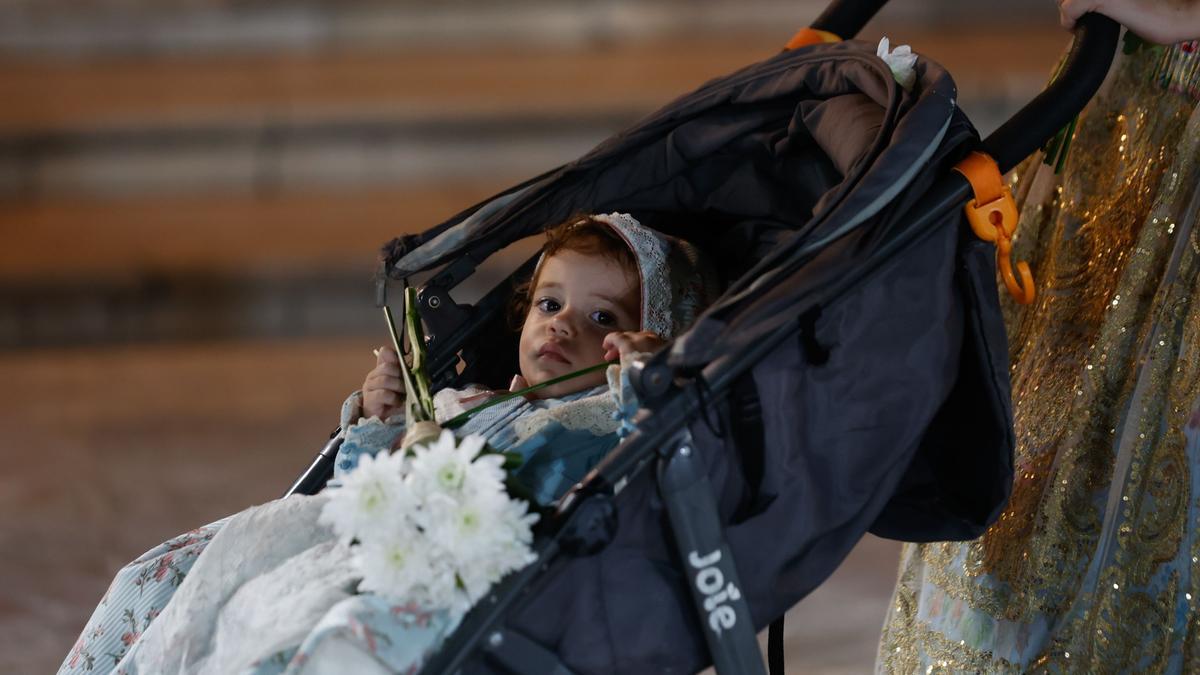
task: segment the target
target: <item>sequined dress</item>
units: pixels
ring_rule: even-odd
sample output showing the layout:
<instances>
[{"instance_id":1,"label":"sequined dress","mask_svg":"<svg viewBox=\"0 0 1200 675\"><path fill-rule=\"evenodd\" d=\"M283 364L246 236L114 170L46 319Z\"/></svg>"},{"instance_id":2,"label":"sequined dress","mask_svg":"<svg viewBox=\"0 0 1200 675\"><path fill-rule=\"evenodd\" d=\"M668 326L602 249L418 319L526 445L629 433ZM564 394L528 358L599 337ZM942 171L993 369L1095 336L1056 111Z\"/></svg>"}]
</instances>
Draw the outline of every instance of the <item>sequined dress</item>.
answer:
<instances>
[{"instance_id":1,"label":"sequined dress","mask_svg":"<svg viewBox=\"0 0 1200 675\"><path fill-rule=\"evenodd\" d=\"M1200 200L1200 59L1194 42L1164 49L1128 39L1103 90L1081 117L1061 174L1035 156L1010 177L1022 211L1015 255L1033 266L1039 296L1030 306L1005 306L1010 343L1017 451L1017 472L1011 504L979 541L904 546L897 587L884 624L876 668L882 672L1200 672L1200 231L1195 227Z\"/></svg>"}]
</instances>

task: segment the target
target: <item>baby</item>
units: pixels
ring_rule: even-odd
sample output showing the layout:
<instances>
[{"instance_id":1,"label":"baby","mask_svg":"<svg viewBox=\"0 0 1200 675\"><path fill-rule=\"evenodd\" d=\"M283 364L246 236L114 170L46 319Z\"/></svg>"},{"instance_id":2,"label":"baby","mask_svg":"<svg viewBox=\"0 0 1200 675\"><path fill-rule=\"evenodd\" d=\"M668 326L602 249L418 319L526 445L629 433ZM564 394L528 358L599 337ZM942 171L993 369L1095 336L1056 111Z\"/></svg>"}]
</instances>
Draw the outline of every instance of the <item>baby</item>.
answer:
<instances>
[{"instance_id":1,"label":"baby","mask_svg":"<svg viewBox=\"0 0 1200 675\"><path fill-rule=\"evenodd\" d=\"M650 331L636 330L641 326L640 283L637 262L631 249L601 217L588 217L571 221L548 231L543 257L524 294L525 315L522 325L519 349L520 374L513 377L510 389L515 391L619 357L625 360L635 352L652 352L663 344L662 337ZM404 395L397 355L390 346L378 349L376 366L368 373L362 390L362 415L386 419L401 410ZM550 386L530 394L538 399L556 398L604 384L604 372L597 371Z\"/></svg>"},{"instance_id":2,"label":"baby","mask_svg":"<svg viewBox=\"0 0 1200 675\"><path fill-rule=\"evenodd\" d=\"M509 390L516 391L616 359L625 364L638 355L656 350L692 320L699 308L715 295L712 277L691 245L644 227L628 214L613 214L576 217L547 231L547 243L527 289L521 294L523 320L518 349L519 374L513 377ZM543 504L554 501L618 443L622 424L638 408L632 389L618 366L565 380L486 409L455 430L457 435L482 434L494 449L519 454L524 460L516 475ZM359 455L394 446L404 430L402 410L404 392L395 350L379 348L375 367L367 374L361 393L350 396L343 409L344 442L336 460L334 482L357 465ZM444 389L435 395L436 416L443 421L484 403L494 393L477 386L461 390Z\"/></svg>"}]
</instances>

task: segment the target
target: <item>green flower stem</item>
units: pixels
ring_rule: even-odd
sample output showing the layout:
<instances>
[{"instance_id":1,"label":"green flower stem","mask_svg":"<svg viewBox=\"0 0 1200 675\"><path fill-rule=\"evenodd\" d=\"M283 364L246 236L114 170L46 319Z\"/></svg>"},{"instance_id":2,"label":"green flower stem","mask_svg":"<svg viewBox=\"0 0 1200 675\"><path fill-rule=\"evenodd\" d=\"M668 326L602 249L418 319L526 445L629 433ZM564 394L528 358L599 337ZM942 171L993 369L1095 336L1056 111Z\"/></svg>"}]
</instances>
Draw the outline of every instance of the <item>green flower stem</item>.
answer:
<instances>
[{"instance_id":1,"label":"green flower stem","mask_svg":"<svg viewBox=\"0 0 1200 675\"><path fill-rule=\"evenodd\" d=\"M416 289L404 288L404 316L406 329L405 336L407 340L411 357L411 364L405 360L405 352L402 346L402 338L390 307L385 304L383 310L391 339L398 358L399 366L405 389L405 402L406 416L410 424L418 422L434 420L434 408L430 382L426 369L426 348L416 301Z\"/></svg>"},{"instance_id":2,"label":"green flower stem","mask_svg":"<svg viewBox=\"0 0 1200 675\"><path fill-rule=\"evenodd\" d=\"M400 335L397 329L393 314L389 306L385 304L382 308L393 344L394 349L397 355L402 379L405 387L405 392L412 392L416 390L412 374L404 358L405 351L402 348Z\"/></svg>"},{"instance_id":3,"label":"green flower stem","mask_svg":"<svg viewBox=\"0 0 1200 675\"><path fill-rule=\"evenodd\" d=\"M412 375L416 388L415 392L422 417L421 421L431 421L435 419L435 414L430 380L426 368L426 348L422 325L417 307L417 289L408 286L405 290L405 314L406 328L410 349L412 353Z\"/></svg>"},{"instance_id":4,"label":"green flower stem","mask_svg":"<svg viewBox=\"0 0 1200 675\"><path fill-rule=\"evenodd\" d=\"M1077 114L1071 121L1063 134L1063 140L1061 145L1057 150L1057 159L1054 171L1056 175L1062 172L1068 153L1069 148L1079 119Z\"/></svg>"},{"instance_id":5,"label":"green flower stem","mask_svg":"<svg viewBox=\"0 0 1200 675\"><path fill-rule=\"evenodd\" d=\"M452 429L460 426L480 412L486 409L499 404L568 380L607 368L611 363L605 362L570 373L543 382L520 390L503 394L495 397L482 404L451 419L442 424L443 428Z\"/></svg>"},{"instance_id":6,"label":"green flower stem","mask_svg":"<svg viewBox=\"0 0 1200 675\"><path fill-rule=\"evenodd\" d=\"M1063 169L1074 134L1078 120L1078 114L1071 121L1057 132L1043 147L1043 163L1054 168L1054 173L1059 174ZM1065 55L1057 65L1050 80L1051 85L1059 78L1065 66Z\"/></svg>"}]
</instances>

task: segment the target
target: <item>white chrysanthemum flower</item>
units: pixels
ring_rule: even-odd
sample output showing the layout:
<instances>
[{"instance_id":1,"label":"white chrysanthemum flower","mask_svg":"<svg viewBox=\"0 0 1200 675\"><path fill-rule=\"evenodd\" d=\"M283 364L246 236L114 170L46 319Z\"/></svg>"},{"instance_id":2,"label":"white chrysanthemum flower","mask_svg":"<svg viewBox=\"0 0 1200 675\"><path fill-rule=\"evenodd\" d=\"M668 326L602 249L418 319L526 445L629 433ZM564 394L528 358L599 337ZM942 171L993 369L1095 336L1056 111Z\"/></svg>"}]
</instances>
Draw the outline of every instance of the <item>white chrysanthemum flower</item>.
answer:
<instances>
[{"instance_id":1,"label":"white chrysanthemum flower","mask_svg":"<svg viewBox=\"0 0 1200 675\"><path fill-rule=\"evenodd\" d=\"M409 460L402 452L362 458L359 467L346 476L341 487L330 489L330 500L320 516L344 539L359 539L355 558L364 578L359 589L380 594L396 602L413 603L431 610L446 610L457 617L468 610L503 576L532 562L532 527L538 518L524 501L510 499L504 488L503 455L481 453L485 445L483 438L471 435L458 443L448 430L434 442L415 447Z\"/></svg>"},{"instance_id":2,"label":"white chrysanthemum flower","mask_svg":"<svg viewBox=\"0 0 1200 675\"><path fill-rule=\"evenodd\" d=\"M323 508L319 520L332 527L342 540L360 539L365 535L394 528L415 505L409 491L403 484L405 457L400 453L381 452L374 456L364 454L359 460L358 466L344 477L341 485L325 490L330 498Z\"/></svg>"},{"instance_id":3,"label":"white chrysanthemum flower","mask_svg":"<svg viewBox=\"0 0 1200 675\"><path fill-rule=\"evenodd\" d=\"M505 460L504 456L499 454L488 454L475 457L468 466L464 482L464 493L476 495L486 493L508 499L507 495L504 491L506 473L503 467Z\"/></svg>"},{"instance_id":4,"label":"white chrysanthemum flower","mask_svg":"<svg viewBox=\"0 0 1200 675\"><path fill-rule=\"evenodd\" d=\"M464 570L460 577L461 584L463 593L469 605L473 605L485 596L495 582L504 576L501 565L496 560L486 560L480 565Z\"/></svg>"},{"instance_id":5,"label":"white chrysanthemum flower","mask_svg":"<svg viewBox=\"0 0 1200 675\"><path fill-rule=\"evenodd\" d=\"M426 513L429 533L454 559L459 570L472 566L477 559L488 558L496 548L513 537L500 520L500 515L509 502L507 495L498 491L464 492L456 497L443 494L430 497Z\"/></svg>"},{"instance_id":6,"label":"white chrysanthemum flower","mask_svg":"<svg viewBox=\"0 0 1200 675\"><path fill-rule=\"evenodd\" d=\"M480 502L479 507L485 511L483 528L488 534L477 539L478 545L470 546L467 551L459 553L464 563L459 572L465 590L473 603L485 594L492 585L508 574L524 567L537 559L530 549L532 538L532 526L538 519L538 514L529 512L526 502L504 498L498 502ZM466 533L460 531L460 537Z\"/></svg>"},{"instance_id":7,"label":"white chrysanthemum flower","mask_svg":"<svg viewBox=\"0 0 1200 675\"><path fill-rule=\"evenodd\" d=\"M423 591L428 581L437 577L435 567L420 539L415 537L381 536L377 533L356 546L356 561L364 577L359 586L360 590L373 592L393 602L404 603L417 600L416 596L427 595Z\"/></svg>"},{"instance_id":8,"label":"white chrysanthemum flower","mask_svg":"<svg viewBox=\"0 0 1200 675\"><path fill-rule=\"evenodd\" d=\"M509 500L505 506L504 521L513 538L512 542L527 545L532 542L532 526L536 524L540 517L538 513L530 513L528 509L528 503L520 500Z\"/></svg>"},{"instance_id":9,"label":"white chrysanthemum flower","mask_svg":"<svg viewBox=\"0 0 1200 675\"><path fill-rule=\"evenodd\" d=\"M421 538L428 548L432 572L417 585L411 600L424 607L435 610L445 609L456 615L466 611L469 607L465 602L464 594L459 587L453 559L439 547L433 546L428 538Z\"/></svg>"},{"instance_id":10,"label":"white chrysanthemum flower","mask_svg":"<svg viewBox=\"0 0 1200 675\"><path fill-rule=\"evenodd\" d=\"M902 45L889 52L890 42L887 37L883 37L878 45L877 54L890 68L896 81L906 90L911 89L916 80L915 66L917 59L917 55L913 53L908 45Z\"/></svg>"},{"instance_id":11,"label":"white chrysanthemum flower","mask_svg":"<svg viewBox=\"0 0 1200 675\"><path fill-rule=\"evenodd\" d=\"M444 430L436 442L414 446L410 469L410 485L423 494L438 491L450 494L458 494L466 488L466 480L470 463L484 446L483 438L476 436L468 436L461 444L457 444L453 434L448 430Z\"/></svg>"},{"instance_id":12,"label":"white chrysanthemum flower","mask_svg":"<svg viewBox=\"0 0 1200 675\"><path fill-rule=\"evenodd\" d=\"M509 500L502 513L502 526L507 536L502 538L503 543L496 557L504 563L505 573L525 566L533 562L536 558L530 547L533 539L532 528L539 518L538 513L528 513L528 506L525 502Z\"/></svg>"}]
</instances>

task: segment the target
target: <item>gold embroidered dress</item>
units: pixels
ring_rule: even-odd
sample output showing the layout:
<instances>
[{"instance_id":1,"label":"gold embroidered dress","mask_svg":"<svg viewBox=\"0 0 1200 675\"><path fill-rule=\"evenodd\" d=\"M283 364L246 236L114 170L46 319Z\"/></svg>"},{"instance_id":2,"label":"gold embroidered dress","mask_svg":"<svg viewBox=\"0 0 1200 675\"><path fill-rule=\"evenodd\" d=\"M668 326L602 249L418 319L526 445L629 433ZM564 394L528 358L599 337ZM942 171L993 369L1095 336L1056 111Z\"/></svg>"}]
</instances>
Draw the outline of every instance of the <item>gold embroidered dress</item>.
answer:
<instances>
[{"instance_id":1,"label":"gold embroidered dress","mask_svg":"<svg viewBox=\"0 0 1200 675\"><path fill-rule=\"evenodd\" d=\"M1200 202L1200 88L1200 53L1195 42L1165 48L1128 38L1103 90L1081 117L1061 175L1035 156L1010 178L1022 209L1015 257L1031 262L1039 297L1028 307L1006 304L1018 449L1012 503L979 541L905 546L897 586L885 623L876 667L882 672L1200 672L1200 230L1195 226Z\"/></svg>"}]
</instances>

